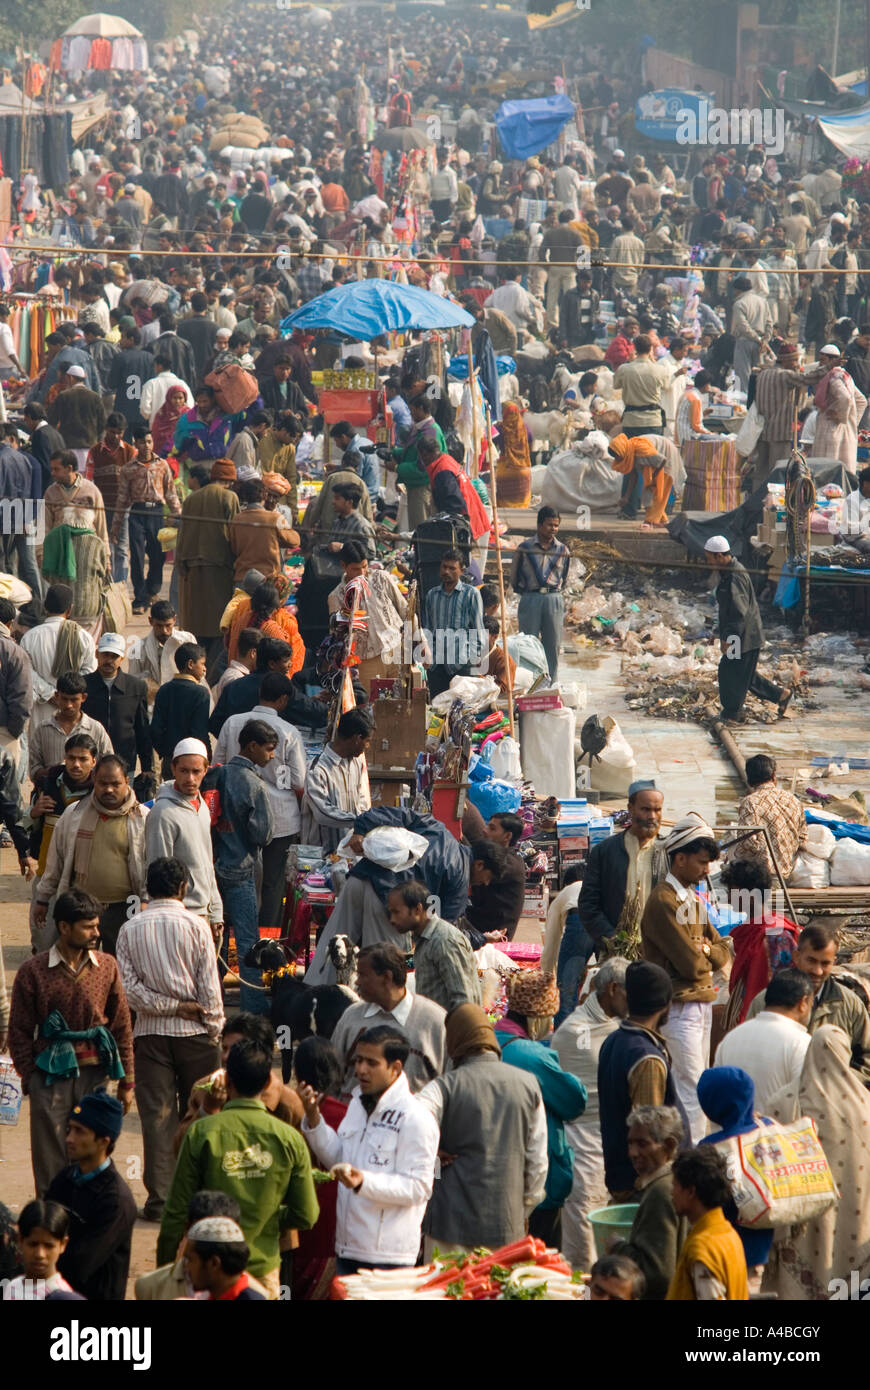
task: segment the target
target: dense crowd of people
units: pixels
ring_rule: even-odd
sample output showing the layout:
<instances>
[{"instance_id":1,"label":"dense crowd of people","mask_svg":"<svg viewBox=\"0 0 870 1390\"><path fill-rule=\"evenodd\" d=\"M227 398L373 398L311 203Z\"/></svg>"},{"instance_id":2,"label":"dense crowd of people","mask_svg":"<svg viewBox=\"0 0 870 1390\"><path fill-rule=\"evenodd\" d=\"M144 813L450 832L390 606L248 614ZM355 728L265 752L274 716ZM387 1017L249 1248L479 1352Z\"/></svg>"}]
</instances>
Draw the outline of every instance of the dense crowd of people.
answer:
<instances>
[{"instance_id":1,"label":"dense crowd of people","mask_svg":"<svg viewBox=\"0 0 870 1390\"><path fill-rule=\"evenodd\" d=\"M283 17L235 6L196 35L155 47L151 71L105 78L109 114L75 150L63 189L22 178L0 309L0 379L7 398L0 499L38 506L41 528L4 526L0 608L0 813L31 893L31 949L6 996L0 956L0 1033L27 1101L34 1197L0 1223L3 1298L125 1299L136 1221L155 1227L155 1267L135 1280L136 1299L326 1299L334 1278L541 1240L587 1277L591 1301L742 1301L761 1289L784 1298L827 1298L831 1280L867 1270L864 1224L870 1020L863 998L836 978L837 932L770 912L772 872L789 873L807 836L803 812L766 754L750 758L739 824L756 831L728 852L722 882L753 907L729 938L703 885L723 853L714 828L681 806L662 831L665 794L650 777L632 783L620 831L596 845L550 904L540 965L508 974L502 1008L493 995L491 948L516 936L524 905L523 818L466 807L457 835L426 810L371 802L372 682L394 676L410 628L433 701L459 676L491 676L505 695L517 680L498 589L485 581L493 489L504 508L530 506L532 438L516 399L498 394L495 356L588 365L553 404L600 431L629 518L651 488L646 525L665 525L683 445L708 436L711 392L742 389L764 417L749 481L757 487L791 444L793 419L812 396L815 451L854 468L869 378L870 207L855 204L832 166L808 173L760 148L722 150L681 170L634 138L633 104L649 85L629 58L585 45L566 57L553 32L525 34L483 15L423 10L384 29L377 12L275 32ZM484 442L451 405L443 358L459 337L369 341L281 326L292 312L332 288L377 277L455 297L473 313L470 345L496 429ZM756 1229L741 1223L725 1157L732 1140L810 1116L841 1198L809 1222ZM539 683L558 682L570 558L556 506L542 505L509 570L520 633L540 643ZM763 631L751 580L721 535L705 546L718 591L722 718L739 724L749 690L785 709L792 695L756 672ZM352 859L302 980L276 938L287 935L289 867L298 844ZM556 65L577 112L558 144L524 161L501 156L491 122L504 92L551 93ZM321 410L322 372L375 370L392 421L390 443ZM10 320L18 295L43 292L58 318L27 373ZM291 559L325 575L322 646L306 633ZM135 1104L147 1200L140 1210L113 1155ZM435 517L455 527L425 588L412 543ZM418 846L406 862L365 852L383 831L409 832ZM601 1254L595 1231L607 1206L632 1207L631 1221ZM89 72L57 75L57 96L76 100L96 81ZM238 111L260 120L269 142L235 144ZM594 345L606 301L619 322L605 352Z\"/></svg>"}]
</instances>

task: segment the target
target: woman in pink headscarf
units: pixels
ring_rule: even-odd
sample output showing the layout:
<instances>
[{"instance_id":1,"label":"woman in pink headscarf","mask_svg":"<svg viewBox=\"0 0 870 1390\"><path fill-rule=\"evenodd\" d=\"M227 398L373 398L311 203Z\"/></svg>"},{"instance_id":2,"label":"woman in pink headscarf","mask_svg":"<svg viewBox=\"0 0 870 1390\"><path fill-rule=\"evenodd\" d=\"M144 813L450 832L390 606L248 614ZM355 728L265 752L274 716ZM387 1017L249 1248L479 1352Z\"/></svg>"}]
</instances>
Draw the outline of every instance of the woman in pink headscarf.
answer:
<instances>
[{"instance_id":1,"label":"woman in pink headscarf","mask_svg":"<svg viewBox=\"0 0 870 1390\"><path fill-rule=\"evenodd\" d=\"M156 413L151 424L154 451L159 457L166 458L173 446L175 430L179 420L188 405L185 391L179 387L172 387L168 390L164 403Z\"/></svg>"},{"instance_id":2,"label":"woman in pink headscarf","mask_svg":"<svg viewBox=\"0 0 870 1390\"><path fill-rule=\"evenodd\" d=\"M828 369L817 385L814 400L818 413L814 442L811 449L811 457L837 459L853 474L857 469L857 442L858 426L868 402L846 370L841 366L842 358L839 348L827 344L819 353L820 363Z\"/></svg>"}]
</instances>

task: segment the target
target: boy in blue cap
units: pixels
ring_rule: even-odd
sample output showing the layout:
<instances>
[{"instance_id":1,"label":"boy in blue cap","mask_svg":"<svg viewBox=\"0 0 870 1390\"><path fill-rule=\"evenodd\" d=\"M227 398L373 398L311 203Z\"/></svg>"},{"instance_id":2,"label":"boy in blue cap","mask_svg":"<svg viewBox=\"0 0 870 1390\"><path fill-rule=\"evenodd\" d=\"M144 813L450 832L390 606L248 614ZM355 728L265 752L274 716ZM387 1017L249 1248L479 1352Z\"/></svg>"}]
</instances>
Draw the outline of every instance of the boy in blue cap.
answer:
<instances>
[{"instance_id":1,"label":"boy in blue cap","mask_svg":"<svg viewBox=\"0 0 870 1390\"><path fill-rule=\"evenodd\" d=\"M123 1106L103 1088L84 1095L73 1108L68 1119L66 1146L69 1162L50 1183L45 1199L58 1202L70 1212L69 1241L57 1267L73 1289L91 1301L124 1301L131 1251L131 1232L136 1219L136 1202L110 1157L122 1128Z\"/></svg>"}]
</instances>

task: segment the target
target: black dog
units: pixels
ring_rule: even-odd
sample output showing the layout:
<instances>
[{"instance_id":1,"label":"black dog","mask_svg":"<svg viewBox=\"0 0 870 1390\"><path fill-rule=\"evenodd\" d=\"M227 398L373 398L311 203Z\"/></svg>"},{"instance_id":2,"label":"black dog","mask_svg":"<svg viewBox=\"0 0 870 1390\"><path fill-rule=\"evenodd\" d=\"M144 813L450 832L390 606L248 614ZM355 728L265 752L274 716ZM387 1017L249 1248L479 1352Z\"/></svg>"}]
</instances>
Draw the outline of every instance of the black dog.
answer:
<instances>
[{"instance_id":1,"label":"black dog","mask_svg":"<svg viewBox=\"0 0 870 1390\"><path fill-rule=\"evenodd\" d=\"M271 974L271 1019L281 1052L283 1080L288 1082L292 1076L293 1046L306 1038L315 1035L329 1039L342 1015L351 1004L359 1001L353 991L345 985L329 985L307 986L303 980L291 974L276 974L289 965L288 958L282 945L276 940L266 938L260 940L245 956L244 965L261 970L267 978ZM357 950L340 935L333 940L342 944L342 952Z\"/></svg>"}]
</instances>

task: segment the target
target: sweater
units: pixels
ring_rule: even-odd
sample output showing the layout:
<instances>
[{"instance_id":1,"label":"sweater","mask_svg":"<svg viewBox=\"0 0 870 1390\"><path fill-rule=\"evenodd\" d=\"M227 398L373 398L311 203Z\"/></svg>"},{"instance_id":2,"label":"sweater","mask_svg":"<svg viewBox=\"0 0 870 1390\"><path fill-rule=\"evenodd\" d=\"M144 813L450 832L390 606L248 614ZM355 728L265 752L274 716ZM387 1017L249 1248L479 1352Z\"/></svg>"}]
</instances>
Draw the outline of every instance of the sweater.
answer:
<instances>
[{"instance_id":1,"label":"sweater","mask_svg":"<svg viewBox=\"0 0 870 1390\"><path fill-rule=\"evenodd\" d=\"M179 675L159 688L155 696L151 727L151 738L155 749L166 762L171 758L174 748L181 739L190 737L202 740L210 754L211 746L208 734L210 702L208 689L185 676Z\"/></svg>"},{"instance_id":2,"label":"sweater","mask_svg":"<svg viewBox=\"0 0 870 1390\"><path fill-rule=\"evenodd\" d=\"M671 1164L661 1170L642 1188L639 1203L628 1240L620 1243L612 1252L628 1256L641 1268L646 1280L645 1301L656 1301L665 1299L675 1270L678 1252L686 1234L686 1221L677 1216L673 1205Z\"/></svg>"},{"instance_id":3,"label":"sweater","mask_svg":"<svg viewBox=\"0 0 870 1390\"><path fill-rule=\"evenodd\" d=\"M69 1030L77 1032L104 1025L115 1038L128 1086L133 1083L134 1061L131 1017L115 957L95 951L77 976L64 963L50 964L51 951L43 951L23 961L16 974L12 991L9 1046L15 1067L27 1089L38 1055L45 1049L37 1039L43 1023L55 1009L60 1012ZM93 1042L83 1041L72 1044L79 1064L97 1060Z\"/></svg>"},{"instance_id":4,"label":"sweater","mask_svg":"<svg viewBox=\"0 0 870 1390\"><path fill-rule=\"evenodd\" d=\"M107 1167L82 1181L76 1165L67 1165L52 1181L45 1195L47 1200L58 1202L70 1213L69 1244L57 1263L59 1270L75 1291L94 1302L124 1301L130 1260L132 1230L137 1218L136 1202L130 1189L110 1159Z\"/></svg>"},{"instance_id":5,"label":"sweater","mask_svg":"<svg viewBox=\"0 0 870 1390\"><path fill-rule=\"evenodd\" d=\"M700 1002L711 1003L717 998L712 973L730 959L729 947L710 923L703 902L692 890L679 899L670 876L654 888L647 902L641 922L641 954L644 959L665 969L672 980L674 1003ZM706 941L709 946L709 956L703 953L699 946Z\"/></svg>"},{"instance_id":6,"label":"sweater","mask_svg":"<svg viewBox=\"0 0 870 1390\"><path fill-rule=\"evenodd\" d=\"M149 863L160 857L175 857L186 866L189 877L184 905L189 911L212 922L223 922L223 908L215 876L211 840L211 820L208 806L202 797L197 797L195 802L180 793L173 782L165 782L158 790L146 824L145 839L146 858Z\"/></svg>"},{"instance_id":7,"label":"sweater","mask_svg":"<svg viewBox=\"0 0 870 1390\"><path fill-rule=\"evenodd\" d=\"M743 1246L733 1226L727 1221L721 1208L717 1207L707 1212L691 1227L678 1259L674 1275L666 1296L668 1301L695 1301L697 1296L692 1278L693 1266L701 1263L725 1290L724 1301L744 1301L748 1300L747 1269Z\"/></svg>"},{"instance_id":8,"label":"sweater","mask_svg":"<svg viewBox=\"0 0 870 1390\"><path fill-rule=\"evenodd\" d=\"M675 1106L682 1114L687 1134L689 1128L674 1085L669 1055L663 1038L626 1018L604 1041L600 1050L598 1068L598 1095L606 1184L611 1193L625 1192L634 1188L635 1171L628 1156L626 1118L640 1104ZM652 1071L642 1091L638 1084L643 1071Z\"/></svg>"}]
</instances>

